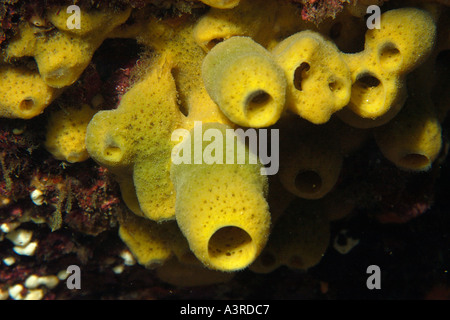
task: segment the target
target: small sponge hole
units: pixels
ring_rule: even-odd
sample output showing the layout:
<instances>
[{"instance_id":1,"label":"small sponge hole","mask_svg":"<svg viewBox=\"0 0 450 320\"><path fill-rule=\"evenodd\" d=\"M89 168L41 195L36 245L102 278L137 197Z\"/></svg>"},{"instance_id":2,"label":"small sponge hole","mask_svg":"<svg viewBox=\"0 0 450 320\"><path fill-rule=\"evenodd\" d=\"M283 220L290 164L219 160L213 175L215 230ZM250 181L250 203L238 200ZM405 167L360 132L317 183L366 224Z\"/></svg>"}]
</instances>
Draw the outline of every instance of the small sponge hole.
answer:
<instances>
[{"instance_id":1,"label":"small sponge hole","mask_svg":"<svg viewBox=\"0 0 450 320\"><path fill-rule=\"evenodd\" d=\"M121 148L120 148L116 146L107 146L104 150L104 157L110 161L120 161L122 157L122 153L123 155Z\"/></svg>"},{"instance_id":2,"label":"small sponge hole","mask_svg":"<svg viewBox=\"0 0 450 320\"><path fill-rule=\"evenodd\" d=\"M401 62L401 54L398 48L394 45L390 43L384 45L380 51L379 57L380 61L381 67L386 70L392 70L398 68Z\"/></svg>"},{"instance_id":3,"label":"small sponge hole","mask_svg":"<svg viewBox=\"0 0 450 320\"><path fill-rule=\"evenodd\" d=\"M302 82L306 76L306 72L309 71L310 67L310 65L306 62L304 62L300 64L300 66L295 69L294 73L294 77L293 82L294 86L297 90L301 91L303 90L302 86Z\"/></svg>"},{"instance_id":4,"label":"small sponge hole","mask_svg":"<svg viewBox=\"0 0 450 320\"><path fill-rule=\"evenodd\" d=\"M247 100L246 106L246 110L245 110L247 118L251 120L251 119L256 117L265 111L267 106L270 105L273 100L272 96L265 91L263 90L258 90L251 94Z\"/></svg>"},{"instance_id":5,"label":"small sponge hole","mask_svg":"<svg viewBox=\"0 0 450 320\"><path fill-rule=\"evenodd\" d=\"M430 159L426 156L421 154L412 153L406 155L401 158L400 163L404 167L416 170L425 169L429 167L430 163Z\"/></svg>"},{"instance_id":6,"label":"small sponge hole","mask_svg":"<svg viewBox=\"0 0 450 320\"><path fill-rule=\"evenodd\" d=\"M364 74L358 78L355 84L356 85L361 88L367 90L371 88L375 88L376 87L380 84L380 80L373 76L368 74Z\"/></svg>"},{"instance_id":7,"label":"small sponge hole","mask_svg":"<svg viewBox=\"0 0 450 320\"><path fill-rule=\"evenodd\" d=\"M215 38L211 40L206 44L206 48L209 50L210 50L216 46L218 44L224 41L224 38Z\"/></svg>"},{"instance_id":8,"label":"small sponge hole","mask_svg":"<svg viewBox=\"0 0 450 320\"><path fill-rule=\"evenodd\" d=\"M376 114L375 116L379 116L378 113L381 112L385 105L381 102L384 100L384 87L381 81L376 77L368 73L361 73L357 78L356 82L352 86L351 97L350 104L359 109L363 109L369 112Z\"/></svg>"},{"instance_id":9,"label":"small sponge hole","mask_svg":"<svg viewBox=\"0 0 450 320\"><path fill-rule=\"evenodd\" d=\"M35 105L34 102L30 97L29 99L25 99L21 101L19 105L19 109L22 111L30 111L34 106Z\"/></svg>"}]
</instances>

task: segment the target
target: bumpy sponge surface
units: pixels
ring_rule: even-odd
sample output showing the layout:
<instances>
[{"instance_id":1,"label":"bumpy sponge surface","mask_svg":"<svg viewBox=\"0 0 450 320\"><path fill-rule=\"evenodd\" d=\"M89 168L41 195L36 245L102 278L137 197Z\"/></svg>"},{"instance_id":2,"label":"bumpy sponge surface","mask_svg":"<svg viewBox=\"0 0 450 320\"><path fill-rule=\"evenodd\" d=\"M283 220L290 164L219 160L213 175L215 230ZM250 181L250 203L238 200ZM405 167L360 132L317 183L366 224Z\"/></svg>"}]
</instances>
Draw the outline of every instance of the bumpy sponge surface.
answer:
<instances>
[{"instance_id":1,"label":"bumpy sponge surface","mask_svg":"<svg viewBox=\"0 0 450 320\"><path fill-rule=\"evenodd\" d=\"M284 71L287 81L287 107L291 110L312 123L319 124L327 122L333 113L346 106L350 98L351 83L349 70L340 52L334 44L324 38L318 33L311 31L302 31L284 40L272 51L276 60Z\"/></svg>"},{"instance_id":2,"label":"bumpy sponge surface","mask_svg":"<svg viewBox=\"0 0 450 320\"><path fill-rule=\"evenodd\" d=\"M233 37L214 47L205 58L202 69L203 80L208 93L230 120L239 125L246 127L265 127L274 124L279 118L284 108L286 87L286 82L283 72L274 61L268 51L248 37Z\"/></svg>"},{"instance_id":3,"label":"bumpy sponge surface","mask_svg":"<svg viewBox=\"0 0 450 320\"><path fill-rule=\"evenodd\" d=\"M197 44L207 52L213 48L217 43L235 36L245 36L250 37L257 42L263 45L271 40L274 25L278 10L277 5L277 1L257 0L243 0L235 8L224 10L213 8L205 15L200 18L193 31L193 36Z\"/></svg>"},{"instance_id":4,"label":"bumpy sponge surface","mask_svg":"<svg viewBox=\"0 0 450 320\"><path fill-rule=\"evenodd\" d=\"M42 113L45 108L58 96L59 90L50 87L43 81L38 73L27 69L23 67L15 67L3 64L0 68L0 117L29 119Z\"/></svg>"},{"instance_id":5,"label":"bumpy sponge surface","mask_svg":"<svg viewBox=\"0 0 450 320\"><path fill-rule=\"evenodd\" d=\"M414 8L403 8L388 11L381 15L380 29L373 29L366 32L364 51L354 54L346 54L346 59L352 74L352 90L349 105L340 115L342 119L351 125L363 128L379 126L388 122L400 111L405 102L407 94L404 77L426 59L432 51L436 35L436 26L430 14L426 11Z\"/></svg>"},{"instance_id":6,"label":"bumpy sponge surface","mask_svg":"<svg viewBox=\"0 0 450 320\"><path fill-rule=\"evenodd\" d=\"M194 153L192 153L192 163L173 164L171 174L176 190L176 219L179 226L188 241L192 251L207 267L224 271L238 270L247 267L259 255L267 240L270 223L270 215L268 206L265 198L267 194L267 177L261 174L261 165L257 163L251 164L248 149L244 148L248 160L243 164L225 162L226 155L225 146L223 156L222 163L194 163ZM208 129L213 129L225 139L227 126L215 123L204 124L202 130L206 133ZM189 136L181 143L195 146L195 137ZM202 150L206 150L207 145L203 144Z\"/></svg>"},{"instance_id":7,"label":"bumpy sponge surface","mask_svg":"<svg viewBox=\"0 0 450 320\"><path fill-rule=\"evenodd\" d=\"M121 186L122 194L127 204L136 214L145 216L153 220L165 220L174 218L175 195L169 173L172 144L170 140L172 131L180 125L181 115L176 102L177 93L174 80L171 73L172 64L163 57L159 61L155 61L153 67L141 81L137 83L123 96L118 109L98 112L89 124L86 139L87 149L93 159L106 166L117 176Z\"/></svg>"},{"instance_id":8,"label":"bumpy sponge surface","mask_svg":"<svg viewBox=\"0 0 450 320\"><path fill-rule=\"evenodd\" d=\"M39 72L45 83L56 88L61 88L73 84L79 77L90 62L95 51L108 36L113 29L126 21L132 9L116 12L111 10L99 11L82 11L81 16L80 29L69 29L66 24L70 16L66 11L67 7L49 7L47 19L58 29L51 32L44 32L26 22L21 23L19 28L20 32L10 43L6 51L7 59L20 58L26 56L34 57L38 66Z\"/></svg>"},{"instance_id":9,"label":"bumpy sponge surface","mask_svg":"<svg viewBox=\"0 0 450 320\"><path fill-rule=\"evenodd\" d=\"M429 170L433 162L438 157L442 142L441 135L441 127L437 117L433 111L426 105L410 100L397 117L387 124L379 128L375 131L375 135L377 143L385 157L391 161L398 167L406 170L423 171Z\"/></svg>"},{"instance_id":10,"label":"bumpy sponge surface","mask_svg":"<svg viewBox=\"0 0 450 320\"><path fill-rule=\"evenodd\" d=\"M64 160L72 163L79 162L89 159L89 154L87 153L85 141L86 129L95 112L89 105L84 105L81 107L68 107L57 111L51 114L48 124L45 145L46 149L58 160Z\"/></svg>"}]
</instances>

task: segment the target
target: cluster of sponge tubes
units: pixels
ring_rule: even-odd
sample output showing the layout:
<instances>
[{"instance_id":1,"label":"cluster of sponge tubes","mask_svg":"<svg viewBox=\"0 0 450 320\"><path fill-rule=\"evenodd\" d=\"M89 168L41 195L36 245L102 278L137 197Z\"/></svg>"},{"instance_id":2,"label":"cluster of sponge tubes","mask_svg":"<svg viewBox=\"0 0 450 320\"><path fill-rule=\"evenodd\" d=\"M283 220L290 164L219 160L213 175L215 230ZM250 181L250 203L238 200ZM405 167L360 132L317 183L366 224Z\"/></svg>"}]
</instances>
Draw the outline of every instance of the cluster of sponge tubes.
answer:
<instances>
[{"instance_id":1,"label":"cluster of sponge tubes","mask_svg":"<svg viewBox=\"0 0 450 320\"><path fill-rule=\"evenodd\" d=\"M35 16L20 21L16 35L9 41L0 58L0 117L28 119L38 116L62 94L65 89L77 81L82 73L91 62L94 53L106 38L113 36L112 30L121 25L127 20L131 12L130 8L120 11L109 9L100 10L82 11L83 23L80 29L70 29L66 23L72 14L66 12L67 6L49 6L42 17ZM86 127L96 110L88 105L74 100L68 103L60 103L60 111L51 112L48 120L45 147L56 159L73 163L83 161L89 158L85 144Z\"/></svg>"},{"instance_id":2,"label":"cluster of sponge tubes","mask_svg":"<svg viewBox=\"0 0 450 320\"><path fill-rule=\"evenodd\" d=\"M380 127L385 136L395 135L399 139L376 139L387 157L400 167L413 170L427 170L440 151L440 130L437 115L426 125L429 136L423 138L420 144L410 137L420 133L395 131L389 135L383 126L395 117L404 106L407 96L405 76L426 60L434 48L436 27L432 16L424 10L409 8L387 11L381 17L381 28L367 31L364 51L351 54L341 53L335 44L313 31L301 31L281 41L270 52L248 38L235 36L213 47L206 57L203 66L204 83L209 94L231 121L243 127L266 127L277 123L285 109L316 125L327 123L334 112L343 121L353 127L363 129ZM414 116L403 117L412 121L414 117L420 121L427 121L423 115L413 112ZM410 127L414 130L422 130L420 125L404 125L400 123L394 127ZM432 107L419 107L432 117ZM397 149L399 155L392 155L391 149ZM409 21L414 21L414 28L409 28ZM403 140L413 141L414 147ZM425 100L421 104L430 105ZM418 88L421 93L425 88Z\"/></svg>"},{"instance_id":3,"label":"cluster of sponge tubes","mask_svg":"<svg viewBox=\"0 0 450 320\"><path fill-rule=\"evenodd\" d=\"M38 115L57 98L64 88L74 83L89 64L95 51L110 34L112 30L126 21L131 13L131 9L120 11L108 10L83 12L83 28L77 29L69 29L67 22L71 14L66 12L66 7L54 6L47 9L46 16L37 21L20 21L18 34L12 38L0 59L0 117L29 119ZM35 63L22 64L23 66L16 66L17 62L29 61L28 58L33 58Z\"/></svg>"},{"instance_id":4,"label":"cluster of sponge tubes","mask_svg":"<svg viewBox=\"0 0 450 320\"><path fill-rule=\"evenodd\" d=\"M58 31L41 36L48 31L23 23L20 34L8 45L0 70L1 116L28 118L38 114L57 97L61 89L76 81L91 59L93 53L105 38L115 35L138 38L155 51L150 68L123 97L118 109L94 113L86 106L53 114L50 120L60 139L47 139L46 147L58 158L80 162L90 156L113 173L120 185L123 199L134 214L123 216L119 234L141 264L150 267L162 265L156 270L161 278L176 284L195 285L228 280L234 271L249 267L256 272L268 272L281 265L303 269L311 267L319 261L329 242L329 221L343 217L355 204L349 199L343 200L340 190L333 190L338 180L345 155L355 151L372 132L383 154L401 169L427 170L441 150L441 123L449 106L444 103L437 105L431 98L437 79L430 79L439 50L449 50L447 34L436 35L437 12L409 8L387 11L381 17L381 28L366 31L364 49L356 53L341 53L337 45L353 50L352 37L330 40L318 32L309 30L294 12L288 1L244 0L204 0L212 9L197 21L167 26L153 18L120 33L116 28L129 18L130 10L115 13L101 10L85 13L83 30L68 30L65 25L67 15L50 8L47 18ZM260 175L261 163L227 164L171 164L171 152L174 146L171 136L176 129L184 128L193 133L195 121L204 121L203 131L213 127L223 134L228 128L274 128L280 130L280 172L274 177ZM67 148L75 131L86 137L87 155ZM36 58L37 69L24 72L9 62L29 56ZM341 22L341 34L354 27L354 18L346 15ZM329 35L340 31L324 23L323 27ZM287 207L292 200L298 202L293 211ZM252 152L245 146L241 146L249 159ZM417 74L406 83L406 75L412 72ZM182 145L193 143L187 138ZM202 144L202 153L209 147Z\"/></svg>"},{"instance_id":5,"label":"cluster of sponge tubes","mask_svg":"<svg viewBox=\"0 0 450 320\"><path fill-rule=\"evenodd\" d=\"M266 1L260 9L255 1L243 1L232 10L213 9L194 25L179 33L180 40L162 40L164 32L160 30L157 48L159 55L144 79L128 91L117 110L98 112L89 124L86 141L89 153L97 161L111 169L120 183L125 202L135 214L125 217L121 223L120 235L143 266L163 265L157 269L160 277L172 283L188 285L225 281L233 275L229 272L249 267L256 272L268 272L282 265L303 269L311 267L319 261L329 242L329 222L347 214L356 205L350 199L344 200L339 190L333 190L339 177L344 156L356 150L372 132L382 152L401 169L427 170L441 149L440 122L445 114L445 107L435 109L429 98L430 92L421 87L422 83L407 83L421 93L422 99L407 100L406 75L414 70L429 75L425 60L429 57L432 64L436 33L436 16L423 10L408 8L388 11L381 16L381 29L367 30L364 50L353 54L341 52L335 44L316 31L300 31L286 37L290 26L279 25L278 29L284 30L280 40L265 32L258 19L246 26L246 22L259 12L264 15L270 6L279 3ZM214 128L222 132L227 128L275 128L280 130L280 172L269 178L260 175L261 164L172 164L169 156L174 145L170 138L176 127L194 130L192 122L205 119L205 128ZM173 57L184 56L179 52L186 52L190 60L185 67L183 61L175 63L182 72L173 73ZM178 110L179 97L187 94L188 116ZM204 88L191 85L197 80L199 67ZM198 46L208 53L198 64ZM296 210L287 209L290 201L297 201ZM140 132L145 123L150 123L150 131ZM279 23L289 25L289 19L281 19ZM192 33L196 45L188 44ZM195 81L182 82L182 75ZM188 138L183 144L193 143Z\"/></svg>"},{"instance_id":6,"label":"cluster of sponge tubes","mask_svg":"<svg viewBox=\"0 0 450 320\"><path fill-rule=\"evenodd\" d=\"M440 153L442 143L440 123L446 106L437 107L431 99L431 90L438 80L431 79L439 50L434 50L436 45L436 23L438 13L412 8L389 10L381 16L381 28L366 31L364 50L357 53L343 53L333 43L316 31L301 31L281 41L268 50L248 37L233 36L217 44L201 39L209 51L203 63L203 77L206 89L225 115L234 123L244 127L262 127L273 126L282 130L280 174L270 184L274 196L269 200L274 225L269 242L262 255L249 267L256 272L268 272L281 265L305 269L316 264L328 245L327 221L337 218L330 211L341 211L330 207L330 202L336 204L336 200L329 196L324 202L305 202L298 206L303 212L279 214L285 207L277 197L286 200L289 196L277 194L276 188L288 190L291 194L304 199L320 199L332 191L339 177L344 155L351 153L372 132L382 153L400 169L416 171L427 171ZM342 212L336 214L338 218L353 206L349 204L341 206ZM292 114L296 114L309 122L293 119ZM415 72L406 84L406 75ZM335 113L342 122L330 118Z\"/></svg>"}]
</instances>

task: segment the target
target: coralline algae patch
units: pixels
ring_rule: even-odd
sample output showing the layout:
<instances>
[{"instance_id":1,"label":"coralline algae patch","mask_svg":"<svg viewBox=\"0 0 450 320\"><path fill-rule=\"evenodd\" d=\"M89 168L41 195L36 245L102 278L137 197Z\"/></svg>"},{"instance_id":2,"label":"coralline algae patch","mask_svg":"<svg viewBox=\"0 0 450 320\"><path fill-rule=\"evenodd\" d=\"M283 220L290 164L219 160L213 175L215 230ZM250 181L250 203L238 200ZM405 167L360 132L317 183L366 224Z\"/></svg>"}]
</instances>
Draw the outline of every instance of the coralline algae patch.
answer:
<instances>
[{"instance_id":1,"label":"coralline algae patch","mask_svg":"<svg viewBox=\"0 0 450 320\"><path fill-rule=\"evenodd\" d=\"M348 253L353 247L337 248L333 225L362 212L379 223L411 221L429 209L434 201L434 186L447 153L444 122L449 105L448 53L450 48L448 7L438 2L392 1L381 6L380 29L368 29L364 15L366 7L379 1L344 2L271 0L187 1L114 1L107 5L99 1L89 5L81 2L81 29L69 28L70 13L62 0L40 10L9 5L4 8L24 13L5 35L0 67L1 164L0 199L2 269L0 273L0 296L22 299L52 298L62 284L61 265L80 264L91 271L109 269L105 282L140 265L164 282L181 286L198 286L232 281L244 270L266 274L284 267L305 272L318 265L328 250ZM227 164L226 147L214 148L216 163L195 163L195 153L185 154L195 144L195 133L206 134L210 128L217 131L208 141L225 141L229 132L253 132L260 142L264 131L280 139L265 147L280 156L276 175L263 176L264 160L252 162L253 148L231 135L232 142L246 155L244 162ZM181 147L187 163L172 163L174 146ZM186 132L194 139L174 140L174 132ZM201 141L200 152L211 152L211 144ZM12 273L10 267L16 265L21 272ZM117 57L109 51L120 47ZM107 248L99 249L109 240Z\"/></svg>"}]
</instances>

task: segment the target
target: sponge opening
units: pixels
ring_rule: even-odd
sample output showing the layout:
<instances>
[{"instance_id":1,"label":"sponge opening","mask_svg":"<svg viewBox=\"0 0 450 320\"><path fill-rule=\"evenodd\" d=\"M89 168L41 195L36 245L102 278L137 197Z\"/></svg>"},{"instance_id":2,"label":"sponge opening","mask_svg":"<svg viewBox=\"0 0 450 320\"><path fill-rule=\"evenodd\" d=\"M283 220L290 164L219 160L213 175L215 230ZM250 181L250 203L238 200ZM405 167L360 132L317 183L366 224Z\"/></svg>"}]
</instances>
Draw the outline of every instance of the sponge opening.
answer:
<instances>
[{"instance_id":1,"label":"sponge opening","mask_svg":"<svg viewBox=\"0 0 450 320\"><path fill-rule=\"evenodd\" d=\"M250 264L255 259L255 248L253 244L251 236L243 229L236 226L226 226L217 230L211 237L208 244L208 253L211 264L218 269L231 271L244 268Z\"/></svg>"},{"instance_id":2,"label":"sponge opening","mask_svg":"<svg viewBox=\"0 0 450 320\"><path fill-rule=\"evenodd\" d=\"M400 165L401 165L407 168L418 170L422 169L426 169L428 168L430 164L430 159L426 156L421 154L413 153L409 153L411 154L407 154L400 159Z\"/></svg>"}]
</instances>

